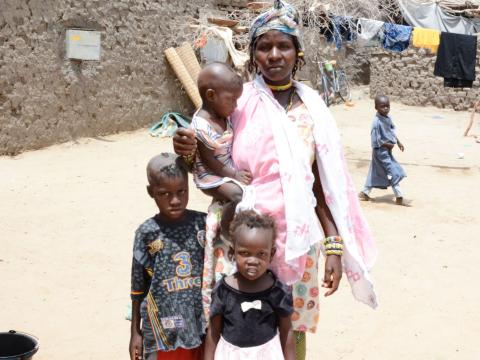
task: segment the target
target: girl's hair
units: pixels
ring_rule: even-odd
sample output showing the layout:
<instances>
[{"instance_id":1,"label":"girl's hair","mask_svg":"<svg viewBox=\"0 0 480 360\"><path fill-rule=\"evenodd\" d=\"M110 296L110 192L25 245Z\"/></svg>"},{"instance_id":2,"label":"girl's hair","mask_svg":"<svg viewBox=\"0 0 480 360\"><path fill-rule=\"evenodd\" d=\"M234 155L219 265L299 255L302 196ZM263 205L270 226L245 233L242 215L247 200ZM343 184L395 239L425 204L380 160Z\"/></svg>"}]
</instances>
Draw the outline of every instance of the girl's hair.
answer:
<instances>
[{"instance_id":1,"label":"girl's hair","mask_svg":"<svg viewBox=\"0 0 480 360\"><path fill-rule=\"evenodd\" d=\"M306 64L303 54L300 55L301 49L300 43L297 37L289 34L285 34L291 38L296 50L297 55L296 60L294 67L292 71L292 77L294 78L297 71L303 67ZM248 71L251 73L258 73L258 69L255 63L254 59L254 55L256 48L257 43L259 39L263 36L263 34L251 40L249 47L249 55L250 57L247 66Z\"/></svg>"},{"instance_id":2,"label":"girl's hair","mask_svg":"<svg viewBox=\"0 0 480 360\"><path fill-rule=\"evenodd\" d=\"M258 228L272 231L272 245L273 247L276 236L276 227L274 219L270 215L266 215L260 214L252 210L246 210L238 213L235 217L230 226L230 233L233 244L235 247L235 234L238 229L242 226L246 226L250 229Z\"/></svg>"}]
</instances>

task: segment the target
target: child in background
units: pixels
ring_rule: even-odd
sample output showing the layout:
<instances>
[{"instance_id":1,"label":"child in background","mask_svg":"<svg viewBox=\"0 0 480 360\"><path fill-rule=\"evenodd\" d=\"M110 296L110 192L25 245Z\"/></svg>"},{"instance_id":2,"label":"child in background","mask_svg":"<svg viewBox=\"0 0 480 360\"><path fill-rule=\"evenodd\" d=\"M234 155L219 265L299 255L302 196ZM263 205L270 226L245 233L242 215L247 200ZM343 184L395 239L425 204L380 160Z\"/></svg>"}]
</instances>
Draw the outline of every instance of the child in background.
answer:
<instances>
[{"instance_id":1,"label":"child in background","mask_svg":"<svg viewBox=\"0 0 480 360\"><path fill-rule=\"evenodd\" d=\"M224 202L221 224L222 234L228 236L229 225L233 218L237 204L241 201L243 194L242 188L235 181L246 185L251 182L251 174L247 171L235 169L231 156L233 133L229 117L237 107L237 99L241 96L243 88L242 79L227 65L223 63L213 63L206 66L200 73L198 79L198 86L202 101L202 107L194 114L191 125L198 141L197 151L193 169L194 180L198 188L210 196Z\"/></svg>"},{"instance_id":2,"label":"child in background","mask_svg":"<svg viewBox=\"0 0 480 360\"><path fill-rule=\"evenodd\" d=\"M388 97L384 95L378 95L375 99L375 108L377 112L372 124L371 135L372 159L364 189L360 192L359 196L361 200L371 200L369 194L373 188L378 188L385 189L391 185L396 199L396 204L403 205L403 196L400 190L399 183L407 174L393 156L392 151L396 143L403 153L404 147L396 135L395 131L395 127L392 120L388 115L390 110L390 102Z\"/></svg>"},{"instance_id":3,"label":"child in background","mask_svg":"<svg viewBox=\"0 0 480 360\"><path fill-rule=\"evenodd\" d=\"M131 338L129 347L131 360L165 360L170 359L201 360L203 356L202 345L206 323L203 313L201 293L201 277L203 269L203 252L206 214L186 209L188 201L188 169L182 158L173 154L163 153L150 160L147 167L148 193L154 200L159 210L158 214L141 224L135 234L133 253L131 288L132 310Z\"/></svg>"},{"instance_id":4,"label":"child in background","mask_svg":"<svg viewBox=\"0 0 480 360\"><path fill-rule=\"evenodd\" d=\"M293 309L293 301L291 291L287 286L280 282L268 268L275 252L275 225L273 219L266 215L261 215L252 210L238 212L231 225L231 235L233 246L229 254L236 261L237 272L218 281L212 293L212 302L210 310L210 322L205 345L205 360L243 360L248 359L295 360L295 348L291 320Z\"/></svg>"}]
</instances>

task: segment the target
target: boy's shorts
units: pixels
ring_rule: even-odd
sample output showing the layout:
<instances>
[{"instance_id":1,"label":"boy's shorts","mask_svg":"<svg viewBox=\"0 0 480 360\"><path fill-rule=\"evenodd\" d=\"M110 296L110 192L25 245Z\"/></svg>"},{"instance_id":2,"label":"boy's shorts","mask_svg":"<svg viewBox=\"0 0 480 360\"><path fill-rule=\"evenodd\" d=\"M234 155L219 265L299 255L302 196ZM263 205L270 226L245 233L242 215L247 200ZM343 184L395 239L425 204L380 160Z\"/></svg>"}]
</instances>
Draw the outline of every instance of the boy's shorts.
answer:
<instances>
[{"instance_id":1,"label":"boy's shorts","mask_svg":"<svg viewBox=\"0 0 480 360\"><path fill-rule=\"evenodd\" d=\"M160 351L153 353L151 353L146 356L146 360L203 360L203 346L192 349L187 349L179 348L173 351L164 352Z\"/></svg>"}]
</instances>

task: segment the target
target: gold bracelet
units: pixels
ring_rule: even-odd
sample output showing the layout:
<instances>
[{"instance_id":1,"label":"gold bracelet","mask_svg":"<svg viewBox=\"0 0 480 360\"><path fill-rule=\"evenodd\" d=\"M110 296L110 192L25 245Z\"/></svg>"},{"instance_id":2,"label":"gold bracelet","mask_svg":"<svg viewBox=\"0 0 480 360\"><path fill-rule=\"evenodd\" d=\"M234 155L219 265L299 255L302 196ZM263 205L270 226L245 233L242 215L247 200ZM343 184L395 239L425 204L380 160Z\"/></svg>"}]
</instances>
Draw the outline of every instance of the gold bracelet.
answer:
<instances>
[{"instance_id":1,"label":"gold bracelet","mask_svg":"<svg viewBox=\"0 0 480 360\"><path fill-rule=\"evenodd\" d=\"M327 250L326 253L327 257L329 255L335 255L342 256L343 254L343 250Z\"/></svg>"}]
</instances>

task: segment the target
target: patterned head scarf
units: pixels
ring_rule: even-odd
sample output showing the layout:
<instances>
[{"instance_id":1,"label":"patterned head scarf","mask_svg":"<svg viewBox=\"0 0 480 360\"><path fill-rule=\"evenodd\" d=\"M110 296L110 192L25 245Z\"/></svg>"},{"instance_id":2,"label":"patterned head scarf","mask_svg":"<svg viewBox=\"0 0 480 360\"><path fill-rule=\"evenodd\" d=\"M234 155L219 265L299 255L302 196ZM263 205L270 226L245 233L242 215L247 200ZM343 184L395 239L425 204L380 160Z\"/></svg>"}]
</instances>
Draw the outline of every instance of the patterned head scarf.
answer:
<instances>
[{"instance_id":1,"label":"patterned head scarf","mask_svg":"<svg viewBox=\"0 0 480 360\"><path fill-rule=\"evenodd\" d=\"M250 30L250 38L251 44L258 37L271 30L276 30L296 37L300 45L300 51L304 50L303 49L299 27L299 15L296 9L291 5L281 0L275 0L272 8L266 12L261 14L254 20Z\"/></svg>"}]
</instances>

